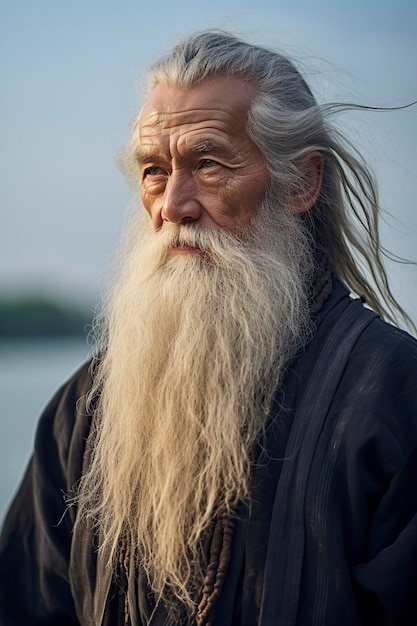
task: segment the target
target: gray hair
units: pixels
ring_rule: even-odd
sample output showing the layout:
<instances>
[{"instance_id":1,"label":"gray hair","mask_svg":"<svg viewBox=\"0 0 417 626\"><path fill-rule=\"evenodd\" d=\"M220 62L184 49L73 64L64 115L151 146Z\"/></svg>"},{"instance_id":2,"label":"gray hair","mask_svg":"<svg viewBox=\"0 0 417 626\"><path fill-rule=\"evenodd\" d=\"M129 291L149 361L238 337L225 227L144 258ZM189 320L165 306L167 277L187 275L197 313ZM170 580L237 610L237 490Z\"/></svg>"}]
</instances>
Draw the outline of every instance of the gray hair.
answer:
<instances>
[{"instance_id":1,"label":"gray hair","mask_svg":"<svg viewBox=\"0 0 417 626\"><path fill-rule=\"evenodd\" d=\"M212 76L217 75L239 77L255 86L256 94L248 118L248 133L263 153L269 170L271 185L282 193L302 190L309 183L303 169L303 157L317 150L324 156L324 175L320 195L312 209L299 217L305 220L317 248L328 255L332 270L347 287L366 302L382 317L395 322L397 313L413 328L413 323L392 294L382 259L385 252L381 245L379 234L379 206L377 189L373 176L356 149L329 122L333 114L344 110L367 108L351 104L337 104L318 105L304 78L289 59L274 51L247 43L226 32L210 30L188 36L178 43L168 55L154 64L149 72L149 89L160 83L189 88Z\"/></svg>"}]
</instances>

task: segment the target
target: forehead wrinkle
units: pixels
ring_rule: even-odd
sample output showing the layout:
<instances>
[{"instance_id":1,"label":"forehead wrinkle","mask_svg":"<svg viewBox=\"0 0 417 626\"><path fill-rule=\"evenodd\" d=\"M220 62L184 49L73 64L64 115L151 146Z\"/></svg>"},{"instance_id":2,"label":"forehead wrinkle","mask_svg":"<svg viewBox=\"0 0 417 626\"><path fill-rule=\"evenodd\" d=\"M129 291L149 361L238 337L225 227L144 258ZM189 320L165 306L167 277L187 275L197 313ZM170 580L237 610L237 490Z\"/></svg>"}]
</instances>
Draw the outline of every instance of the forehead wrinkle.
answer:
<instances>
[{"instance_id":1,"label":"forehead wrinkle","mask_svg":"<svg viewBox=\"0 0 417 626\"><path fill-rule=\"evenodd\" d=\"M173 128L197 124L216 122L220 125L234 125L236 118L236 111L228 111L227 108L215 108L210 106L208 107L191 108L178 111L171 111L168 106L162 110L153 110L146 114L145 118L141 117L141 129L149 131L168 131Z\"/></svg>"},{"instance_id":2,"label":"forehead wrinkle","mask_svg":"<svg viewBox=\"0 0 417 626\"><path fill-rule=\"evenodd\" d=\"M190 152L207 152L211 150L224 149L230 142L232 137L239 135L222 120L210 120L203 121L198 124L192 123L188 125L184 125L177 130L172 136L176 138L178 145Z\"/></svg>"},{"instance_id":3,"label":"forehead wrinkle","mask_svg":"<svg viewBox=\"0 0 417 626\"><path fill-rule=\"evenodd\" d=\"M135 148L134 153L135 158L138 163L147 163L153 160L158 160L167 147L169 150L169 137L162 134L163 133L149 134L140 132L139 136L139 140Z\"/></svg>"},{"instance_id":4,"label":"forehead wrinkle","mask_svg":"<svg viewBox=\"0 0 417 626\"><path fill-rule=\"evenodd\" d=\"M157 106L142 117L140 127L140 141L142 148L137 151L138 160L143 163L142 152L147 157L151 151L154 155L163 153L170 158L181 155L204 153L212 151L219 153L229 152L230 145L242 131L241 125L236 125L236 116L226 109L216 109L210 106L186 109L179 111L172 111L167 104L162 110Z\"/></svg>"}]
</instances>

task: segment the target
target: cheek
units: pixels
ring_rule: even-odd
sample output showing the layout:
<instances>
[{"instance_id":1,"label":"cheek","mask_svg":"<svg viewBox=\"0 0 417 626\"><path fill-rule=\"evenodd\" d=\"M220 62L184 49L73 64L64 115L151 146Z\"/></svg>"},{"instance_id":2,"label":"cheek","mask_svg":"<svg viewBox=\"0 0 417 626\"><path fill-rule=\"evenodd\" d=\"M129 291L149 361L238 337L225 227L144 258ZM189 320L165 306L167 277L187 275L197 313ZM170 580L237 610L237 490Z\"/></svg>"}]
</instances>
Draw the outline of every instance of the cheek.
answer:
<instances>
[{"instance_id":1,"label":"cheek","mask_svg":"<svg viewBox=\"0 0 417 626\"><path fill-rule=\"evenodd\" d=\"M141 197L143 207L150 218L151 219L154 230L158 230L162 225L162 220L160 215L160 211L158 211L157 204L158 204L156 199L142 190Z\"/></svg>"},{"instance_id":2,"label":"cheek","mask_svg":"<svg viewBox=\"0 0 417 626\"><path fill-rule=\"evenodd\" d=\"M249 184L247 190L247 196L251 198L251 200L257 204L262 200L270 179L268 170L266 166L263 162L257 169L256 173L252 176Z\"/></svg>"},{"instance_id":3,"label":"cheek","mask_svg":"<svg viewBox=\"0 0 417 626\"><path fill-rule=\"evenodd\" d=\"M263 199L268 182L268 177L261 174L258 176L254 175L247 178L232 195L233 195L233 200L230 205L235 206L236 216L241 218L245 225L249 223L251 216L255 213L258 208L260 203Z\"/></svg>"},{"instance_id":4,"label":"cheek","mask_svg":"<svg viewBox=\"0 0 417 626\"><path fill-rule=\"evenodd\" d=\"M142 188L141 195L142 204L149 215L151 215L153 211L153 207L155 206L155 197L151 194L144 188Z\"/></svg>"},{"instance_id":5,"label":"cheek","mask_svg":"<svg viewBox=\"0 0 417 626\"><path fill-rule=\"evenodd\" d=\"M210 203L206 203L206 215L211 221L219 227L234 232L238 229L249 225L253 211L252 204L242 193L228 193L224 193L220 196Z\"/></svg>"}]
</instances>

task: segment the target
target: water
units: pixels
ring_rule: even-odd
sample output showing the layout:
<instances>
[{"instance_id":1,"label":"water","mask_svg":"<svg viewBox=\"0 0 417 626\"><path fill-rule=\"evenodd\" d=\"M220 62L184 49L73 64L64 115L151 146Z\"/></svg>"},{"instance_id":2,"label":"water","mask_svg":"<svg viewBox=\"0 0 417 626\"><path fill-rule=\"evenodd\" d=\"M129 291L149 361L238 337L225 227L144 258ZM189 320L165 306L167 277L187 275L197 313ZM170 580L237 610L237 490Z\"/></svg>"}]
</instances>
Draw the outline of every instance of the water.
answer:
<instances>
[{"instance_id":1,"label":"water","mask_svg":"<svg viewBox=\"0 0 417 626\"><path fill-rule=\"evenodd\" d=\"M0 524L21 479L32 451L35 431L40 414L61 384L66 381L88 356L89 348L84 340L65 339L61 340L40 340L8 342L0 342Z\"/></svg>"}]
</instances>

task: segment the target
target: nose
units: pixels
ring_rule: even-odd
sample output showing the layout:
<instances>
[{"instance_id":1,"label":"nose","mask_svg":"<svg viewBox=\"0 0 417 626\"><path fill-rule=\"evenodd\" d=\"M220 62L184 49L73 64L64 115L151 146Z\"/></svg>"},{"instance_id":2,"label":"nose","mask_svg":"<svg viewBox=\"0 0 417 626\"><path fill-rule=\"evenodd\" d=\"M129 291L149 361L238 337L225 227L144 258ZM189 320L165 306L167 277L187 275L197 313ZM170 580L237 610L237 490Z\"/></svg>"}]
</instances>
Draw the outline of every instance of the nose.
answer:
<instances>
[{"instance_id":1,"label":"nose","mask_svg":"<svg viewBox=\"0 0 417 626\"><path fill-rule=\"evenodd\" d=\"M191 175L179 172L172 172L167 182L164 193L161 214L162 220L173 223L181 224L192 221L198 220L202 212L202 208L197 198L197 191L196 184Z\"/></svg>"}]
</instances>

